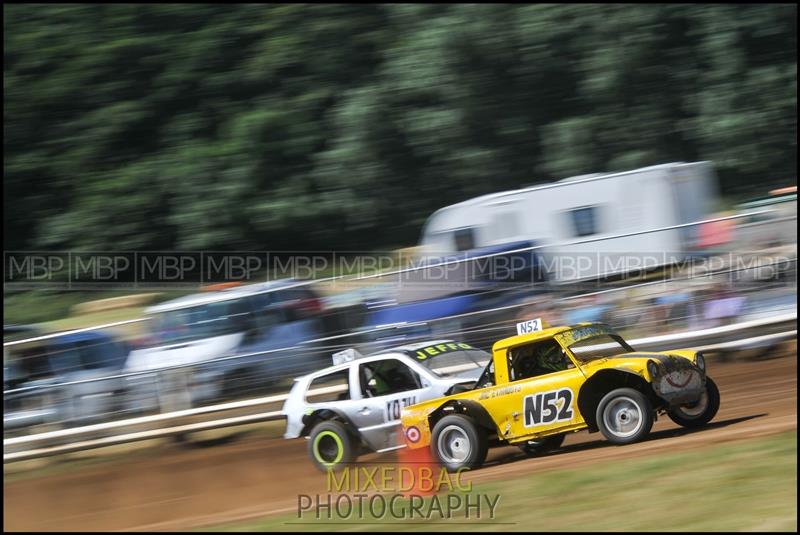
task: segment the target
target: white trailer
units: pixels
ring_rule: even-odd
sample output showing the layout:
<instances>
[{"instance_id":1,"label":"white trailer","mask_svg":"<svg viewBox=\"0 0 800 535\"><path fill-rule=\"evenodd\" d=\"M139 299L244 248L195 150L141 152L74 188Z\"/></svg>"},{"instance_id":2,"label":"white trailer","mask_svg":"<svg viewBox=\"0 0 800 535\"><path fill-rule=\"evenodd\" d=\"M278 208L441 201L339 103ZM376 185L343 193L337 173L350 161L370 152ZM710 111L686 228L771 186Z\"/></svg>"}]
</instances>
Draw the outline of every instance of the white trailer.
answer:
<instances>
[{"instance_id":1,"label":"white trailer","mask_svg":"<svg viewBox=\"0 0 800 535\"><path fill-rule=\"evenodd\" d=\"M431 216L424 227L420 245L425 256L440 256L481 248L531 241L543 246L542 257L553 282L565 282L599 277L655 267L680 261L697 247L698 226L615 238L610 236L640 232L702 220L712 212L717 194L715 173L712 162L662 164L625 172L578 176L543 185L485 195L440 209Z\"/></svg>"}]
</instances>

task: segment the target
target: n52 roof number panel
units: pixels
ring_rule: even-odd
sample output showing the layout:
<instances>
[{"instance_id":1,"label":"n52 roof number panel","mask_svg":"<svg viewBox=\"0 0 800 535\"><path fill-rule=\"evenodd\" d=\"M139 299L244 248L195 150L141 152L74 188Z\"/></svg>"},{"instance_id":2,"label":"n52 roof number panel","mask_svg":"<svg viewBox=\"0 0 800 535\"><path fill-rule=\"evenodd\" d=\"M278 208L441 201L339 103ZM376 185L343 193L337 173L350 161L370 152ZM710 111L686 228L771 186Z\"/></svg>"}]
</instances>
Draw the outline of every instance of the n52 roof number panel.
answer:
<instances>
[{"instance_id":1,"label":"n52 roof number panel","mask_svg":"<svg viewBox=\"0 0 800 535\"><path fill-rule=\"evenodd\" d=\"M533 319L517 323L516 325L517 329L517 334L520 335L529 334L534 332L543 330L542 322L540 318Z\"/></svg>"}]
</instances>

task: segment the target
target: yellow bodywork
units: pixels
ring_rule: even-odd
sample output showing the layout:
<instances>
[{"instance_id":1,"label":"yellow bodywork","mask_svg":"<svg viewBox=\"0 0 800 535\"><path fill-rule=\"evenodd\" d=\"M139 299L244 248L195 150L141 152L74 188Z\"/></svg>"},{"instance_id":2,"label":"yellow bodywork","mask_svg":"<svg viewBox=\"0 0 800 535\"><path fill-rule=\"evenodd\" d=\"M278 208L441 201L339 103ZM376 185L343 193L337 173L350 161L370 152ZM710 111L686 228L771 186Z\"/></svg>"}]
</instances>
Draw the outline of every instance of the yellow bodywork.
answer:
<instances>
[{"instance_id":1,"label":"yellow bodywork","mask_svg":"<svg viewBox=\"0 0 800 535\"><path fill-rule=\"evenodd\" d=\"M558 327L527 334L506 338L495 343L492 348L495 373L495 385L432 400L404 408L401 419L407 445L412 449L429 446L431 441L431 427L428 419L436 410L455 401L477 402L492 419L498 438L512 444L557 434L585 429L587 425L578 408L578 397L582 385L597 372L607 369L623 370L634 373L649 383L653 380L648 370L647 362L657 356L671 355L694 362L696 352L692 350L680 350L648 354L630 353L584 362L579 361L568 347L573 332L582 327L594 327L590 324L582 324L572 327ZM510 382L507 355L509 349L549 338L555 338L575 367L561 371ZM555 418L550 422L537 422L529 417L531 412L524 409L543 405L548 408L548 417L555 411Z\"/></svg>"}]
</instances>

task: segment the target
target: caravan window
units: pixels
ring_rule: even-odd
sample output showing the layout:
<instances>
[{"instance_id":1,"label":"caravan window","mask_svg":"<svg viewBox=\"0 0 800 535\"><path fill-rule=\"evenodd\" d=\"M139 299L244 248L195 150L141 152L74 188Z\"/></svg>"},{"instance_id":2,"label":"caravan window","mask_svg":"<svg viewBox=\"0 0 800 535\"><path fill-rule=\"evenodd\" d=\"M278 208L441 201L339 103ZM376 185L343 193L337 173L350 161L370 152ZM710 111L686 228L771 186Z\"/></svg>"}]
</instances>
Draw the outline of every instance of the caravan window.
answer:
<instances>
[{"instance_id":1,"label":"caravan window","mask_svg":"<svg viewBox=\"0 0 800 535\"><path fill-rule=\"evenodd\" d=\"M456 230L454 232L454 238L456 250L460 252L470 250L475 248L474 229L470 227Z\"/></svg>"},{"instance_id":2,"label":"caravan window","mask_svg":"<svg viewBox=\"0 0 800 535\"><path fill-rule=\"evenodd\" d=\"M577 237L589 236L598 233L596 218L597 206L579 208L569 211L569 215L572 223L574 234Z\"/></svg>"}]
</instances>

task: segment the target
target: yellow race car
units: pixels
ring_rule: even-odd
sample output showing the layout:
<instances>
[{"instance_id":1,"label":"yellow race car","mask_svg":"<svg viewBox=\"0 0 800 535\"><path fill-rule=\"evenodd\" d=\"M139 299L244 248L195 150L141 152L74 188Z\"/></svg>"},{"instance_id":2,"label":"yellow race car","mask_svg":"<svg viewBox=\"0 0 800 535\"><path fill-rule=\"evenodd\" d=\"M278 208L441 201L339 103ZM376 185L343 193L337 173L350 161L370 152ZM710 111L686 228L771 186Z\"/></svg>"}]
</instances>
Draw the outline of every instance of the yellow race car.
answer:
<instances>
[{"instance_id":1,"label":"yellow race car","mask_svg":"<svg viewBox=\"0 0 800 535\"><path fill-rule=\"evenodd\" d=\"M435 458L450 471L478 467L484 462L489 446L508 444L520 446L527 454L532 455L559 447L568 433L587 429L591 432L599 431L613 444L627 444L641 440L649 434L657 414L665 413L678 424L688 427L704 426L716 415L720 402L719 390L706 373L706 365L702 353L692 350L678 350L655 353L637 352L620 336L603 324L584 324L543 329L538 319L518 324L518 335L498 341L493 345L493 358L473 387L454 394L404 408L401 417L405 443L411 449L430 447Z\"/></svg>"}]
</instances>

